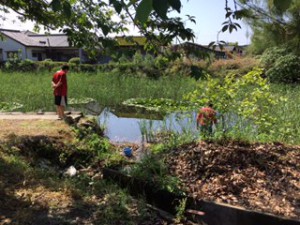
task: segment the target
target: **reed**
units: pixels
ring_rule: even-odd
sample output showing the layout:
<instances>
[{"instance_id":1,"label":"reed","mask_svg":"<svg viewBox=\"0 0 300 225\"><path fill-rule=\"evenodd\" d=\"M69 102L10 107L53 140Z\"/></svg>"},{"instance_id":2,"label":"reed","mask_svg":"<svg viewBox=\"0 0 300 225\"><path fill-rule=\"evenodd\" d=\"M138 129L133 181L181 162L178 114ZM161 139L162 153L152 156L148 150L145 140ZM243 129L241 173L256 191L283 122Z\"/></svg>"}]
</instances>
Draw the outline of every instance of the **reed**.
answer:
<instances>
[{"instance_id":1,"label":"reed","mask_svg":"<svg viewBox=\"0 0 300 225\"><path fill-rule=\"evenodd\" d=\"M71 73L68 74L69 98L93 98L102 106L115 106L130 98L134 98L138 97L145 98L169 98L180 101L182 96L195 88L195 80L185 77L162 77L158 79L141 78L130 76L120 75L113 73ZM51 85L52 73L19 73L15 72L11 73L0 72L1 85L0 94L0 102L16 102L24 105L23 111L27 112L31 111L35 111L40 109L54 112L53 97Z\"/></svg>"}]
</instances>

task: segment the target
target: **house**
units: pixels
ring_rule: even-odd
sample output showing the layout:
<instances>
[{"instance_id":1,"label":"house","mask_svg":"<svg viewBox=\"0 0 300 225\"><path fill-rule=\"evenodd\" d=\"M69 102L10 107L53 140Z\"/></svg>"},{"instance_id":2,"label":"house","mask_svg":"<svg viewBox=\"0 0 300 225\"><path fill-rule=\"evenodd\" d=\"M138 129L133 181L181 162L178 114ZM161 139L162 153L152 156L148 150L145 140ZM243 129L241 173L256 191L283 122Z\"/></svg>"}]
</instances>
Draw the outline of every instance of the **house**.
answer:
<instances>
[{"instance_id":1,"label":"house","mask_svg":"<svg viewBox=\"0 0 300 225\"><path fill-rule=\"evenodd\" d=\"M17 54L19 58L23 60L28 59L35 61L41 61L47 59L51 59L54 61L67 61L71 58L76 57L80 57L83 61L85 58L82 49L70 46L68 40L67 36L63 34L37 34L33 32L27 31L12 30L4 29L0 29L1 38L0 43L0 61L6 61L10 58Z\"/></svg>"},{"instance_id":2,"label":"house","mask_svg":"<svg viewBox=\"0 0 300 225\"><path fill-rule=\"evenodd\" d=\"M190 42L186 42L184 43L171 46L174 51L183 50L187 55L196 57L197 58L204 58L210 54L212 54L218 59L225 59L226 57L226 56L225 52L213 49L211 49L205 46L198 44Z\"/></svg>"},{"instance_id":3,"label":"house","mask_svg":"<svg viewBox=\"0 0 300 225\"><path fill-rule=\"evenodd\" d=\"M245 51L248 45L238 46L240 45L234 44L226 44L222 46L223 47L217 46L215 48L215 50L225 52L226 54L226 58L232 58L233 55L239 56L243 56L245 55Z\"/></svg>"},{"instance_id":4,"label":"house","mask_svg":"<svg viewBox=\"0 0 300 225\"><path fill-rule=\"evenodd\" d=\"M46 59L50 59L54 61L65 61L65 62L74 57L79 57L82 62L89 62L88 54L83 49L70 46L69 44L67 35L63 34L39 34L29 31L25 31L5 29L0 29L0 33L1 37L0 42L0 62L6 61L16 55L22 60L29 59L35 61L42 61ZM132 56L138 49L143 53L146 42L146 38L141 36L130 36L128 37L115 37L116 47L114 51L118 51L119 54L131 52ZM100 63L108 63L112 57L99 54L95 62Z\"/></svg>"}]
</instances>

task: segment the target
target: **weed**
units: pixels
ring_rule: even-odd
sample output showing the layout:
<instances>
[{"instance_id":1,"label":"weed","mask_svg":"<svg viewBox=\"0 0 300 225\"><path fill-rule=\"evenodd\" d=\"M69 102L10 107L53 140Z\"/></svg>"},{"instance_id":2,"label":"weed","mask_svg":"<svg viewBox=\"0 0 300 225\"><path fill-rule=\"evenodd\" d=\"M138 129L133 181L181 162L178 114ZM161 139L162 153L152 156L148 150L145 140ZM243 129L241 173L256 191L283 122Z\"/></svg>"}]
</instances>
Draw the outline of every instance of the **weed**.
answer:
<instances>
[{"instance_id":1,"label":"weed","mask_svg":"<svg viewBox=\"0 0 300 225\"><path fill-rule=\"evenodd\" d=\"M179 204L176 209L177 213L176 214L176 222L178 223L184 219L185 219L184 213L185 215L186 206L187 198L182 198L184 199L180 200Z\"/></svg>"}]
</instances>

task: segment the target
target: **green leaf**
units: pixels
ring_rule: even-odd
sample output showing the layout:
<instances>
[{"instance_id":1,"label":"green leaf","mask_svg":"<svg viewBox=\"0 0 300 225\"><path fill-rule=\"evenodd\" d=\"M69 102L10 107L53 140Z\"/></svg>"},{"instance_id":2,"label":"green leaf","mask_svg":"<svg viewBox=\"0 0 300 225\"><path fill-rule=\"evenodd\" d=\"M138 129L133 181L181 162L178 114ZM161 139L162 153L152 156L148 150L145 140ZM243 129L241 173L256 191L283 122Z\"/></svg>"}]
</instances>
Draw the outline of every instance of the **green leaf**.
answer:
<instances>
[{"instance_id":1,"label":"green leaf","mask_svg":"<svg viewBox=\"0 0 300 225\"><path fill-rule=\"evenodd\" d=\"M168 0L169 5L170 4L172 8L176 10L176 11L180 13L181 7L181 1L179 0Z\"/></svg>"},{"instance_id":2,"label":"green leaf","mask_svg":"<svg viewBox=\"0 0 300 225\"><path fill-rule=\"evenodd\" d=\"M109 33L110 29L108 26L103 25L101 28L103 32L103 33L105 36Z\"/></svg>"},{"instance_id":3,"label":"green leaf","mask_svg":"<svg viewBox=\"0 0 300 225\"><path fill-rule=\"evenodd\" d=\"M152 4L153 6L153 1L151 0L142 0L142 1L138 6L136 12L135 20L138 21L142 24L144 24L147 20L149 16L150 13L153 9Z\"/></svg>"},{"instance_id":4,"label":"green leaf","mask_svg":"<svg viewBox=\"0 0 300 225\"><path fill-rule=\"evenodd\" d=\"M55 11L59 11L61 8L61 1L59 0L53 0L50 4L54 12Z\"/></svg>"},{"instance_id":5,"label":"green leaf","mask_svg":"<svg viewBox=\"0 0 300 225\"><path fill-rule=\"evenodd\" d=\"M223 26L222 31L223 32L224 32L228 29L228 25L224 25L226 26Z\"/></svg>"},{"instance_id":6,"label":"green leaf","mask_svg":"<svg viewBox=\"0 0 300 225\"><path fill-rule=\"evenodd\" d=\"M117 13L120 14L120 12L121 12L123 7L121 3L117 1L113 0L109 0L111 1L108 3L113 4L114 7Z\"/></svg>"},{"instance_id":7,"label":"green leaf","mask_svg":"<svg viewBox=\"0 0 300 225\"><path fill-rule=\"evenodd\" d=\"M273 3L276 8L281 11L286 11L290 6L292 2L292 0L273 0Z\"/></svg>"},{"instance_id":8,"label":"green leaf","mask_svg":"<svg viewBox=\"0 0 300 225\"><path fill-rule=\"evenodd\" d=\"M69 2L64 2L63 7L63 11L65 15L69 18L71 17L72 11L71 6Z\"/></svg>"},{"instance_id":9,"label":"green leaf","mask_svg":"<svg viewBox=\"0 0 300 225\"><path fill-rule=\"evenodd\" d=\"M231 17L230 16L234 13L230 11L226 13L225 18Z\"/></svg>"},{"instance_id":10,"label":"green leaf","mask_svg":"<svg viewBox=\"0 0 300 225\"><path fill-rule=\"evenodd\" d=\"M215 45L215 42L213 41L209 43L208 48L209 48Z\"/></svg>"},{"instance_id":11,"label":"green leaf","mask_svg":"<svg viewBox=\"0 0 300 225\"><path fill-rule=\"evenodd\" d=\"M168 6L168 1L166 0L153 0L153 7L154 9L160 17L165 19L166 17L167 19L167 12L169 5Z\"/></svg>"}]
</instances>

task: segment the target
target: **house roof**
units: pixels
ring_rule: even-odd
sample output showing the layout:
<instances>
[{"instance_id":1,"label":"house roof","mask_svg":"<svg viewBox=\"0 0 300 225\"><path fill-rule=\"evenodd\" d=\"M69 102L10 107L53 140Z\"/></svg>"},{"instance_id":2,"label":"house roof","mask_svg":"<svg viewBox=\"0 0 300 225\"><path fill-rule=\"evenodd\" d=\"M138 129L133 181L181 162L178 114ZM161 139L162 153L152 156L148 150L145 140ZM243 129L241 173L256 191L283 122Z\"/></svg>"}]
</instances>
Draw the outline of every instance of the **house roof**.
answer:
<instances>
[{"instance_id":1,"label":"house roof","mask_svg":"<svg viewBox=\"0 0 300 225\"><path fill-rule=\"evenodd\" d=\"M61 47L59 48L66 47L70 47L67 35L63 34L37 34L33 32L29 31L25 31L5 29L0 29L0 33L4 34L3 35L12 39L27 47ZM145 37L141 36L131 36L125 37L115 37L115 39L119 45L120 46L130 46L139 45L143 46L146 44L147 40Z\"/></svg>"},{"instance_id":2,"label":"house roof","mask_svg":"<svg viewBox=\"0 0 300 225\"><path fill-rule=\"evenodd\" d=\"M10 30L0 29L0 32L4 35L16 41L25 46L30 47L70 47L67 36L63 34L53 34L47 35L37 34L33 32L29 31Z\"/></svg>"},{"instance_id":3,"label":"house roof","mask_svg":"<svg viewBox=\"0 0 300 225\"><path fill-rule=\"evenodd\" d=\"M140 36L129 36L125 37L115 37L116 41L118 42L119 46L132 46L139 45L144 46L147 42L147 41L146 37Z\"/></svg>"},{"instance_id":4,"label":"house roof","mask_svg":"<svg viewBox=\"0 0 300 225\"><path fill-rule=\"evenodd\" d=\"M174 45L172 45L176 47L177 46L181 46L185 47L186 46L191 47L196 49L201 50L212 52L219 54L223 54L223 52L218 49L212 49L207 46L198 44L196 43L189 42L185 42L180 44Z\"/></svg>"},{"instance_id":5,"label":"house roof","mask_svg":"<svg viewBox=\"0 0 300 225\"><path fill-rule=\"evenodd\" d=\"M246 49L244 48L248 47L248 45L223 45L223 48L222 49L218 46L215 47L215 50L222 51L229 51L229 52L238 50L239 49Z\"/></svg>"}]
</instances>

